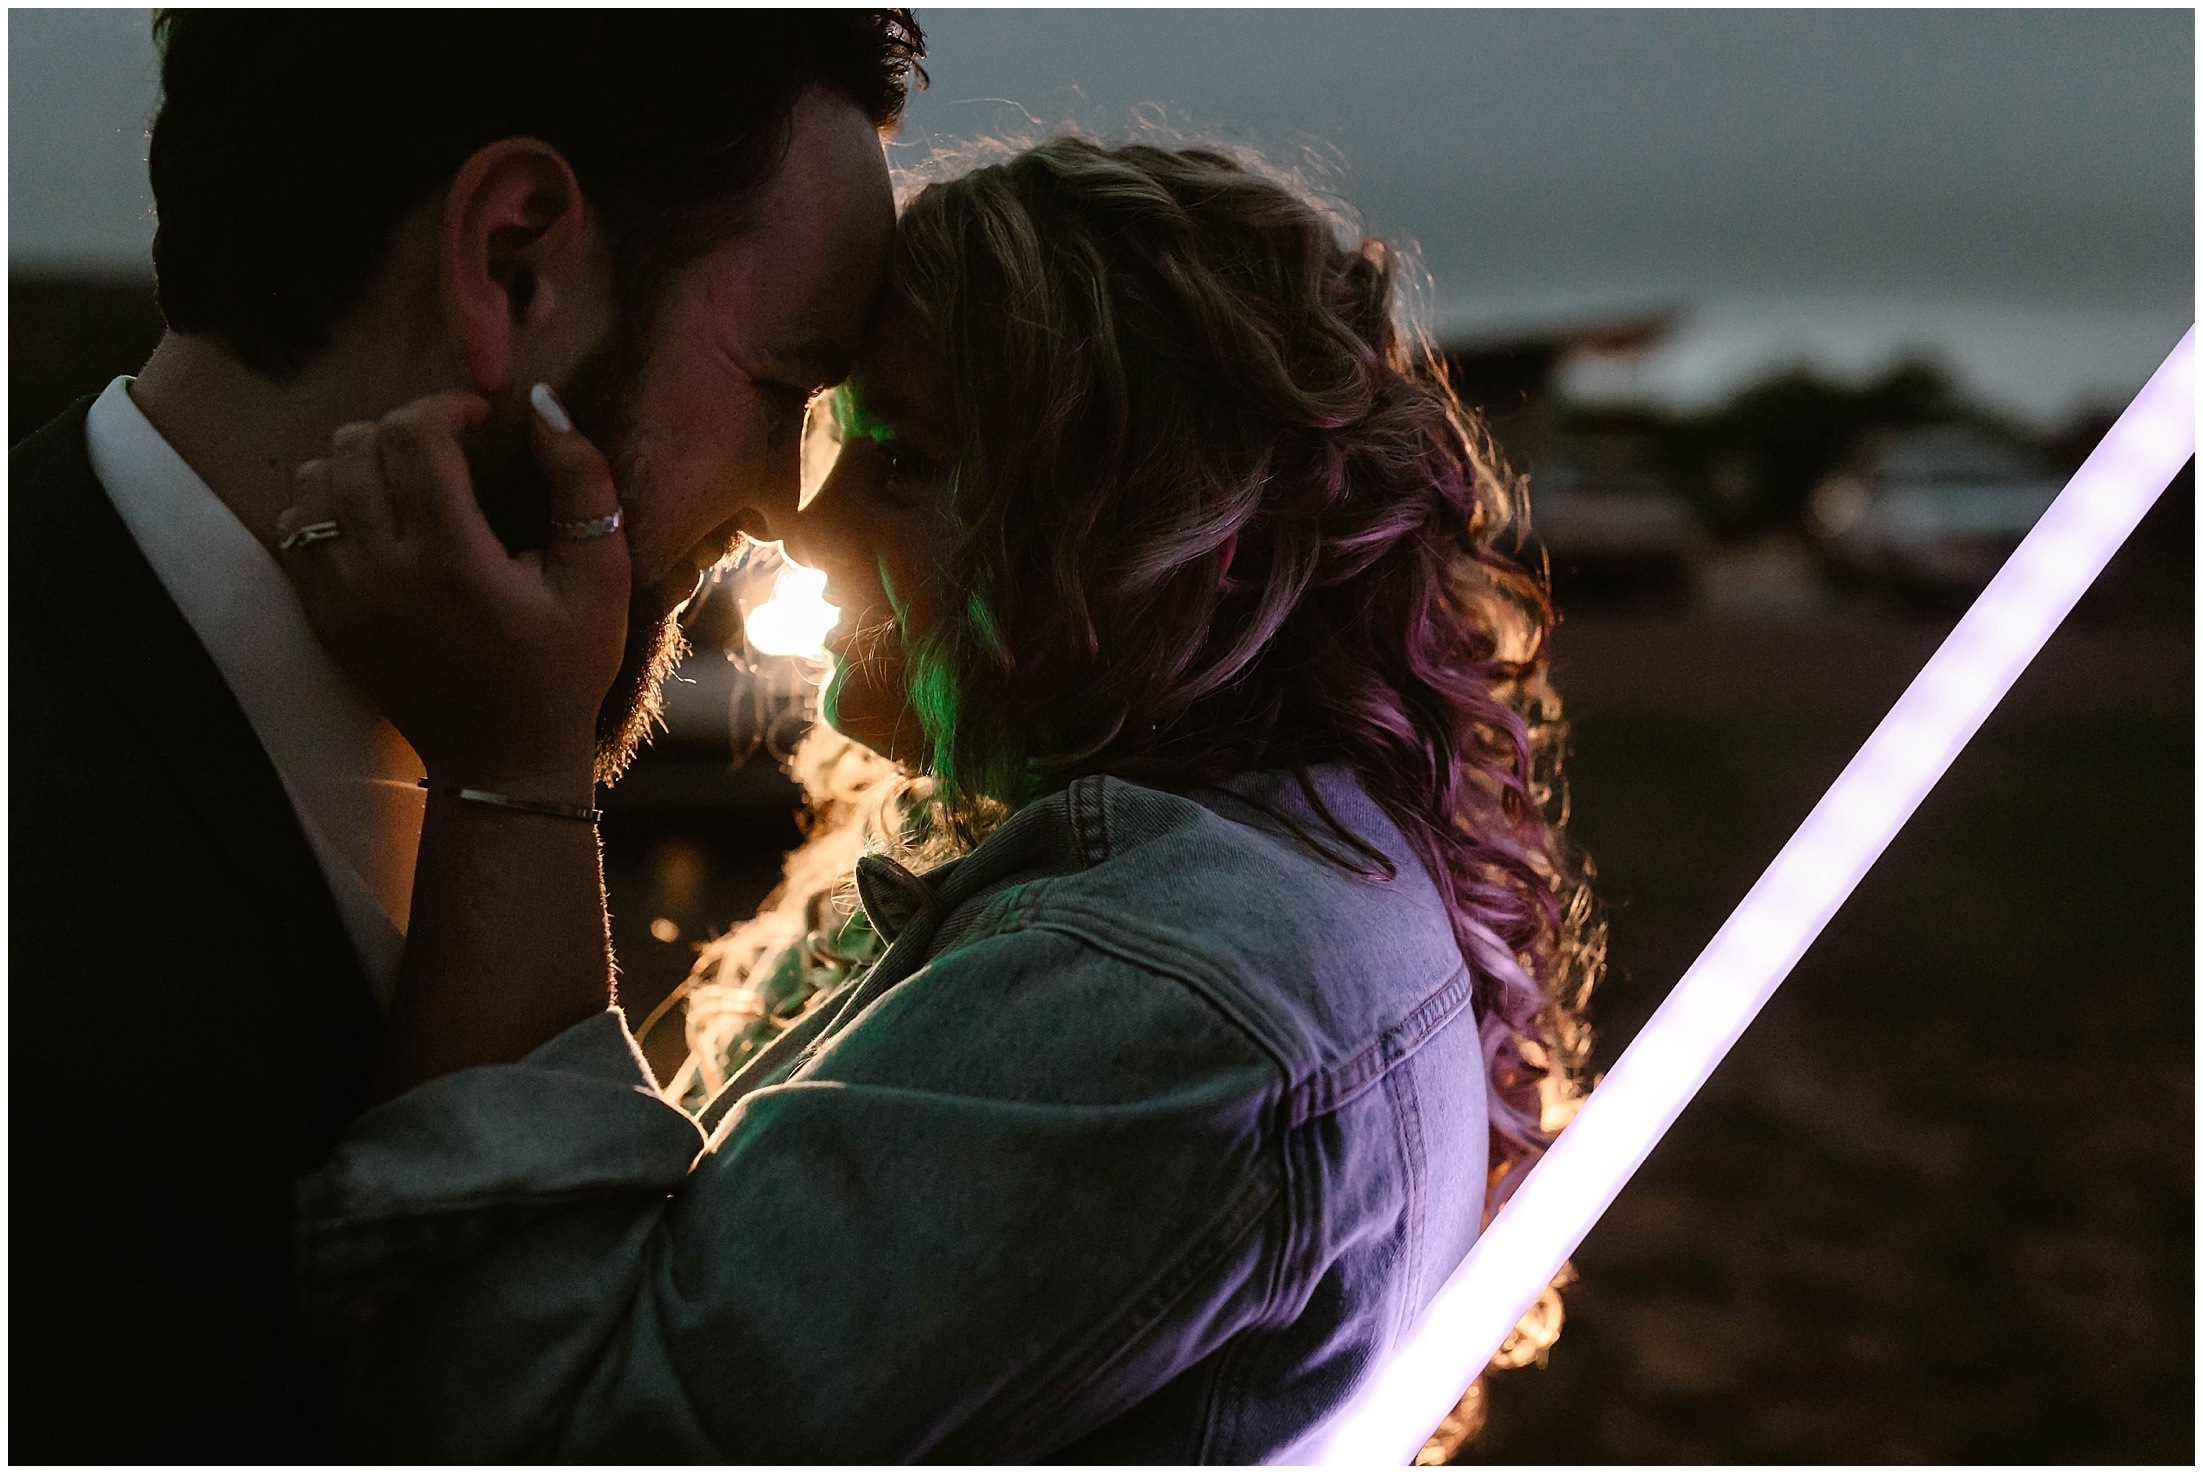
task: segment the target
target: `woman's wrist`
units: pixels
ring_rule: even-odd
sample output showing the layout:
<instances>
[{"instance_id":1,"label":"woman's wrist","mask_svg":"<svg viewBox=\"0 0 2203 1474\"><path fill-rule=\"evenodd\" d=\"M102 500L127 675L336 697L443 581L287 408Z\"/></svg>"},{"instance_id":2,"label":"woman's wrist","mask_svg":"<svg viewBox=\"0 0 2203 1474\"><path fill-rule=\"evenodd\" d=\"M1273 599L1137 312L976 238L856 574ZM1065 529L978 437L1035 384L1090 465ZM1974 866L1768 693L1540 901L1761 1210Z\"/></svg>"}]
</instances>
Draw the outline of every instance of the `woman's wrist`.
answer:
<instances>
[{"instance_id":1,"label":"woman's wrist","mask_svg":"<svg viewBox=\"0 0 2203 1474\"><path fill-rule=\"evenodd\" d=\"M484 792L522 801L585 808L593 806L595 776L593 754L585 759L546 763L539 762L521 763L475 761L430 763L426 783L432 793L449 794L462 790Z\"/></svg>"}]
</instances>

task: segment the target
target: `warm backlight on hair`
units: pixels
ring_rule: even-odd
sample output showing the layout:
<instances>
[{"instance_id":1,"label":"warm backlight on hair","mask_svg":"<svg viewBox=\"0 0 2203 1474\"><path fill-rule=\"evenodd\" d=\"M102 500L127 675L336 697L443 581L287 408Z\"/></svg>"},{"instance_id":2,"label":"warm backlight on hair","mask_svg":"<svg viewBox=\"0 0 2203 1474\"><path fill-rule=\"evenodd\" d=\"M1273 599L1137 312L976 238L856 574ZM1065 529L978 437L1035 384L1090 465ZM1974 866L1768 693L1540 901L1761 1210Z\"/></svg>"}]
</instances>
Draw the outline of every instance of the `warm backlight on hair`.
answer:
<instances>
[{"instance_id":1,"label":"warm backlight on hair","mask_svg":"<svg viewBox=\"0 0 2203 1474\"><path fill-rule=\"evenodd\" d=\"M826 573L804 567L784 557L783 564L775 578L771 598L748 612L744 624L750 645L761 654L818 660L825 658L824 641L840 620L840 610L823 599Z\"/></svg>"},{"instance_id":2,"label":"warm backlight on hair","mask_svg":"<svg viewBox=\"0 0 2203 1474\"><path fill-rule=\"evenodd\" d=\"M1400 1465L1410 1461L1903 824L2196 448L2193 327L2028 535L1622 1056L1401 1342L1345 1408L1287 1457L1296 1462Z\"/></svg>"}]
</instances>

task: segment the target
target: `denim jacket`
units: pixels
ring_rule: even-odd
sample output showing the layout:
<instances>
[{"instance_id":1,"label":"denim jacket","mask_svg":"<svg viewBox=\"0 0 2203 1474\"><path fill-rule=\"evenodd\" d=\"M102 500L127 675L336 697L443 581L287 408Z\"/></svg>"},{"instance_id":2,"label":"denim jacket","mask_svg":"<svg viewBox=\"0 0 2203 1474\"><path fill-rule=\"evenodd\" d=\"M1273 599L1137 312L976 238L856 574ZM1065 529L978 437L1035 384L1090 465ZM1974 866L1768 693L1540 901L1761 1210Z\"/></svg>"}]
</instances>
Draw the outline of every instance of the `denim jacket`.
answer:
<instances>
[{"instance_id":1,"label":"denim jacket","mask_svg":"<svg viewBox=\"0 0 2203 1474\"><path fill-rule=\"evenodd\" d=\"M971 855L918 878L876 859L862 866L859 891L888 951L749 1063L699 1121L663 1101L616 1010L576 1026L519 1062L439 1077L369 1112L300 1192L303 1293L351 1339L350 1438L361 1457L423 1460L1256 1462L1281 1456L1347 1398L1461 1259L1477 1234L1486 1182L1486 1077L1467 971L1437 893L1397 831L1340 768L1316 776L1329 811L1396 864L1395 880L1354 874L1231 793L1185 797L1092 777L1018 812ZM1288 777L1258 773L1234 784L1335 850Z\"/></svg>"}]
</instances>

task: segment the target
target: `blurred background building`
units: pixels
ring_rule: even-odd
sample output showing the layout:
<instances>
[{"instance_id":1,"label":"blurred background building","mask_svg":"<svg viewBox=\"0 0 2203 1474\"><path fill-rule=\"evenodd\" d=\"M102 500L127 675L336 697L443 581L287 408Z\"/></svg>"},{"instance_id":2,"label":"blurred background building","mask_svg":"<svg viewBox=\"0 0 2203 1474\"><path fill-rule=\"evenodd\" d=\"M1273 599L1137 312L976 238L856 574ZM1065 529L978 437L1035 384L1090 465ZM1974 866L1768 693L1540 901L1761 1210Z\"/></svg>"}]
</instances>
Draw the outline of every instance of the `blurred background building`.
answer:
<instances>
[{"instance_id":1,"label":"blurred background building","mask_svg":"<svg viewBox=\"0 0 2203 1474\"><path fill-rule=\"evenodd\" d=\"M1564 611L1555 666L1574 715L1573 819L1613 915L1613 969L1596 1012L1610 1060L2194 314L2194 19L2184 11L988 11L921 11L934 54L892 158L905 170L983 138L1163 130L1253 147L1358 207L1371 230L1415 249L1429 279L1419 301L1455 381L1529 480L1535 537ZM1472 1461L2191 1461L2193 1454L2192 465L1581 1252L1567 1330L1543 1368L1500 1378ZM10 11L10 442L143 358L157 336L142 142L157 82L145 11ZM627 1000L645 1011L680 979L695 943L748 913L798 834L775 760L808 720L800 674L744 647L739 613L770 569L734 568L691 608L692 656L656 748L608 799L607 858ZM651 1040L661 1066L679 1056L678 1015Z\"/></svg>"}]
</instances>

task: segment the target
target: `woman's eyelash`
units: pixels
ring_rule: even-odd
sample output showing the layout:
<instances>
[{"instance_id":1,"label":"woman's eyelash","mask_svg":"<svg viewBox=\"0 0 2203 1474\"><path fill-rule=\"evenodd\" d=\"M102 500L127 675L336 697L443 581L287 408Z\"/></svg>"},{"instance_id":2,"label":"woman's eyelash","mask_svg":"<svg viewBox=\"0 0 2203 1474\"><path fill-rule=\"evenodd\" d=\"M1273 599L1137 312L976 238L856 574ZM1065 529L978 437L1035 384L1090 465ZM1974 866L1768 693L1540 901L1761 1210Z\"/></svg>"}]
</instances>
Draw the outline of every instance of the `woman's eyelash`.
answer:
<instances>
[{"instance_id":1,"label":"woman's eyelash","mask_svg":"<svg viewBox=\"0 0 2203 1474\"><path fill-rule=\"evenodd\" d=\"M934 469L930 458L904 443L891 440L876 441L880 454L886 461L890 476L901 478L914 478L928 475Z\"/></svg>"},{"instance_id":2,"label":"woman's eyelash","mask_svg":"<svg viewBox=\"0 0 2203 1474\"><path fill-rule=\"evenodd\" d=\"M818 391L780 383L760 383L760 387L772 404L778 417L784 420L792 417L800 420L807 410L811 400Z\"/></svg>"}]
</instances>

